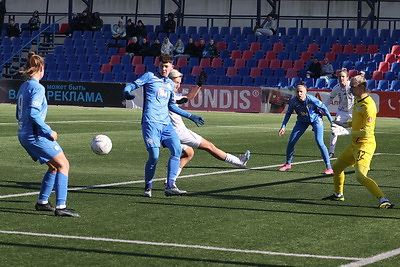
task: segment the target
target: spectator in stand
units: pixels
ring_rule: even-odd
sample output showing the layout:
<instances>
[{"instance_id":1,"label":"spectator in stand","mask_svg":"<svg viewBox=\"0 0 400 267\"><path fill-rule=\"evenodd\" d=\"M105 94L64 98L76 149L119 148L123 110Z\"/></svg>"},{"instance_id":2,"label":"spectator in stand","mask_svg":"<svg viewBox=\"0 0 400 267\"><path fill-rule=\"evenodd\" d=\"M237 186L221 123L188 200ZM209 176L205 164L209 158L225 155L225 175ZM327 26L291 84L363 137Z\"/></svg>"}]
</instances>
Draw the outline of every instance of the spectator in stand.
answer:
<instances>
[{"instance_id":1,"label":"spectator in stand","mask_svg":"<svg viewBox=\"0 0 400 267\"><path fill-rule=\"evenodd\" d=\"M188 40L188 44L185 47L184 53L188 55L190 56L188 57L190 57L196 56L196 53L197 47L194 42L193 38L190 37Z\"/></svg>"},{"instance_id":2,"label":"spectator in stand","mask_svg":"<svg viewBox=\"0 0 400 267\"><path fill-rule=\"evenodd\" d=\"M205 41L202 37L200 40L200 42L199 46L196 47L196 54L195 56L199 58L203 57L203 51L204 51L206 47Z\"/></svg>"},{"instance_id":3,"label":"spectator in stand","mask_svg":"<svg viewBox=\"0 0 400 267\"><path fill-rule=\"evenodd\" d=\"M10 19L7 28L7 36L11 38L15 37L19 37L21 33L19 28L16 24L14 20L15 19Z\"/></svg>"},{"instance_id":4,"label":"spectator in stand","mask_svg":"<svg viewBox=\"0 0 400 267\"><path fill-rule=\"evenodd\" d=\"M3 28L4 20L4 19L6 11L5 0L0 0L0 35Z\"/></svg>"},{"instance_id":5,"label":"spectator in stand","mask_svg":"<svg viewBox=\"0 0 400 267\"><path fill-rule=\"evenodd\" d=\"M139 54L141 50L141 45L140 45L136 36L133 36L131 41L129 41L129 43L127 47L126 48L126 54L131 56L132 57Z\"/></svg>"},{"instance_id":6,"label":"spectator in stand","mask_svg":"<svg viewBox=\"0 0 400 267\"><path fill-rule=\"evenodd\" d=\"M167 54L173 56L174 47L172 43L170 42L168 37L165 37L163 41L163 43L161 47L161 54Z\"/></svg>"},{"instance_id":7,"label":"spectator in stand","mask_svg":"<svg viewBox=\"0 0 400 267\"><path fill-rule=\"evenodd\" d=\"M77 14L72 14L71 22L70 22L68 27L64 33L68 38L74 31L78 29L79 25L80 16Z\"/></svg>"},{"instance_id":8,"label":"spectator in stand","mask_svg":"<svg viewBox=\"0 0 400 267\"><path fill-rule=\"evenodd\" d=\"M319 78L324 78L328 81L327 82L333 77L334 72L332 64L329 62L328 58L324 58L323 63L323 65L321 67L321 77Z\"/></svg>"},{"instance_id":9,"label":"spectator in stand","mask_svg":"<svg viewBox=\"0 0 400 267\"><path fill-rule=\"evenodd\" d=\"M135 29L135 25L130 18L129 20L128 18L126 26L126 38L129 40L131 40L132 37L135 36L136 31Z\"/></svg>"},{"instance_id":10,"label":"spectator in stand","mask_svg":"<svg viewBox=\"0 0 400 267\"><path fill-rule=\"evenodd\" d=\"M202 57L207 58L215 58L219 56L219 52L217 47L213 39L210 39L209 42L209 44L207 44L203 51Z\"/></svg>"},{"instance_id":11,"label":"spectator in stand","mask_svg":"<svg viewBox=\"0 0 400 267\"><path fill-rule=\"evenodd\" d=\"M163 24L163 30L159 32L169 33L175 33L176 26L176 22L174 20L174 14L172 13L168 13L167 19Z\"/></svg>"},{"instance_id":12,"label":"spectator in stand","mask_svg":"<svg viewBox=\"0 0 400 267\"><path fill-rule=\"evenodd\" d=\"M32 17L29 19L28 24L28 29L32 32L40 29L41 21L39 17L39 13L38 10L35 10L33 13Z\"/></svg>"},{"instance_id":13,"label":"spectator in stand","mask_svg":"<svg viewBox=\"0 0 400 267\"><path fill-rule=\"evenodd\" d=\"M151 45L148 50L144 52L144 56L150 56L157 57L161 55L161 44L158 38L156 37L154 41Z\"/></svg>"},{"instance_id":14,"label":"spectator in stand","mask_svg":"<svg viewBox=\"0 0 400 267\"><path fill-rule=\"evenodd\" d=\"M273 14L268 14L267 17L267 19L265 23L262 28L260 28L256 29L255 34L255 35L259 36L263 35L270 36L275 34L277 29L277 23Z\"/></svg>"},{"instance_id":15,"label":"spectator in stand","mask_svg":"<svg viewBox=\"0 0 400 267\"><path fill-rule=\"evenodd\" d=\"M126 39L126 29L124 23L122 19L121 18L118 22L118 24L114 24L111 30L112 32L112 38L116 39L117 40L122 39Z\"/></svg>"},{"instance_id":16,"label":"spectator in stand","mask_svg":"<svg viewBox=\"0 0 400 267\"><path fill-rule=\"evenodd\" d=\"M100 17L99 12L94 12L91 17L90 22L90 30L93 31L100 31L102 29L103 25L103 21Z\"/></svg>"},{"instance_id":17,"label":"spectator in stand","mask_svg":"<svg viewBox=\"0 0 400 267\"><path fill-rule=\"evenodd\" d=\"M319 58L314 58L312 63L307 70L307 77L310 78L316 79L320 77L321 75L321 65L318 59Z\"/></svg>"},{"instance_id":18,"label":"spectator in stand","mask_svg":"<svg viewBox=\"0 0 400 267\"><path fill-rule=\"evenodd\" d=\"M83 31L90 30L90 21L91 19L86 10L84 10L79 17L78 22L78 26L77 24L76 30Z\"/></svg>"},{"instance_id":19,"label":"spectator in stand","mask_svg":"<svg viewBox=\"0 0 400 267\"><path fill-rule=\"evenodd\" d=\"M142 40L141 47L141 48L138 54L138 55L142 56L146 56L146 52L148 51L150 47L150 43L147 40L147 38L145 38Z\"/></svg>"},{"instance_id":20,"label":"spectator in stand","mask_svg":"<svg viewBox=\"0 0 400 267\"><path fill-rule=\"evenodd\" d=\"M143 24L142 20L138 20L135 28L136 32L135 35L138 39L140 41L147 37L147 29L145 25Z\"/></svg>"},{"instance_id":21,"label":"spectator in stand","mask_svg":"<svg viewBox=\"0 0 400 267\"><path fill-rule=\"evenodd\" d=\"M178 39L175 45L174 44L174 48L173 53L175 57L185 57L188 55L185 55L185 48L181 39Z\"/></svg>"}]
</instances>

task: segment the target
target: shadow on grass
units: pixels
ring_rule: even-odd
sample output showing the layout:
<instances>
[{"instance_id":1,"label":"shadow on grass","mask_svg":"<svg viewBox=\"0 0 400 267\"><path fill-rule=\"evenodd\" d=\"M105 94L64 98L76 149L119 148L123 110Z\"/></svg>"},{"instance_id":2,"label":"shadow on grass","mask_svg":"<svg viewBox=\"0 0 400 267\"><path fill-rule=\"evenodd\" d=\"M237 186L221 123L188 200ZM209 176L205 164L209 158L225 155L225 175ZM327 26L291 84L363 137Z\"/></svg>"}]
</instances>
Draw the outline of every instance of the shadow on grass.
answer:
<instances>
[{"instance_id":1,"label":"shadow on grass","mask_svg":"<svg viewBox=\"0 0 400 267\"><path fill-rule=\"evenodd\" d=\"M50 246L41 245L21 244L16 243L0 242L0 246L9 246L30 248L42 250L44 249L53 250L67 251L72 252L89 253L91 254L95 253L100 254L107 254L115 256L126 256L137 257L158 259L171 260L178 260L184 262L201 262L205 264L209 263L218 264L229 264L233 265L254 266L280 266L278 265L273 265L254 263L234 261L227 261L208 259L198 259L186 257L176 257L164 255L147 254L130 252L112 251L108 250L90 249L83 249L72 247ZM44 253L43 251L39 253Z\"/></svg>"}]
</instances>

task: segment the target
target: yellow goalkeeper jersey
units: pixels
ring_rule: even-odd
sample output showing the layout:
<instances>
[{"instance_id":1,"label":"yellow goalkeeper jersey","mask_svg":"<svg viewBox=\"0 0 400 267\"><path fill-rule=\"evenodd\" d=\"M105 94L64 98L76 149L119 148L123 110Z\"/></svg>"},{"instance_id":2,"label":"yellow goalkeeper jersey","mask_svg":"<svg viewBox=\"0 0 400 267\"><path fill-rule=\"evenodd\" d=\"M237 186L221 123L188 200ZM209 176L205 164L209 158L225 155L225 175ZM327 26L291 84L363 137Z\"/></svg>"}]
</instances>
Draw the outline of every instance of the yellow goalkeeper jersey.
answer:
<instances>
[{"instance_id":1,"label":"yellow goalkeeper jersey","mask_svg":"<svg viewBox=\"0 0 400 267\"><path fill-rule=\"evenodd\" d=\"M363 98L355 98L354 105L352 115L352 137L354 143L368 143L375 142L375 138L374 134L375 124L377 111L376 104L370 95Z\"/></svg>"}]
</instances>

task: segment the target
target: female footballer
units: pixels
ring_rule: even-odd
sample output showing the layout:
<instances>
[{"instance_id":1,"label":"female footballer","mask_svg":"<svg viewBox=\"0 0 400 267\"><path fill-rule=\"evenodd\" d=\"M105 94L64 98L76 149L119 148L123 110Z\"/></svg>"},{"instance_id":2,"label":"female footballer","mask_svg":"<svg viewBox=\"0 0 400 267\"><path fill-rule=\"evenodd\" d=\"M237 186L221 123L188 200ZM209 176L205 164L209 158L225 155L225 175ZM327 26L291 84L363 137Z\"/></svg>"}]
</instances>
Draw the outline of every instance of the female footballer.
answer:
<instances>
[{"instance_id":1,"label":"female footballer","mask_svg":"<svg viewBox=\"0 0 400 267\"><path fill-rule=\"evenodd\" d=\"M352 139L352 143L345 148L333 165L334 175L333 179L335 193L322 199L325 200L344 201L343 189L345 177L344 169L354 164L355 170L355 174L357 181L367 188L374 196L380 200L379 208L384 209L388 209L394 206L385 196L375 181L367 176L372 158L375 151L376 145L374 131L377 111L375 102L367 91L367 84L366 80L363 76L359 75L352 78L350 82L351 92L355 97L354 105L352 115L352 128L351 133L340 126L333 124L332 131L337 135L351 134Z\"/></svg>"},{"instance_id":2,"label":"female footballer","mask_svg":"<svg viewBox=\"0 0 400 267\"><path fill-rule=\"evenodd\" d=\"M38 201L35 206L36 211L53 211L56 216L77 217L81 216L66 207L69 166L69 162L60 146L56 141L58 137L57 132L51 129L45 122L47 111L47 102L45 94L45 89L38 81L44 77L44 59L30 51L30 56L27 63L27 69L23 72L27 80L21 86L17 95L16 117L18 121L18 138L20 143L31 157L35 161L39 160L41 164L46 163L48 169L42 181ZM56 198L56 207L52 207L48 199L54 187Z\"/></svg>"}]
</instances>

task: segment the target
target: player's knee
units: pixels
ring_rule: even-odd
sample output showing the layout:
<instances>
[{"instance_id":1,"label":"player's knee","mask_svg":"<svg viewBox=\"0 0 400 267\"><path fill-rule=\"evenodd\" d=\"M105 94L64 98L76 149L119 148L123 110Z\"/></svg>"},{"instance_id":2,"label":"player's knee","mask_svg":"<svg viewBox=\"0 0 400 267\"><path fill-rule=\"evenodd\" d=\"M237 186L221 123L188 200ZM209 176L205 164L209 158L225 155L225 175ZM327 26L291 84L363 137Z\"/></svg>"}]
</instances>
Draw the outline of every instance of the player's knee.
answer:
<instances>
[{"instance_id":1,"label":"player's knee","mask_svg":"<svg viewBox=\"0 0 400 267\"><path fill-rule=\"evenodd\" d=\"M183 152L184 156L189 160L191 160L194 156L194 149L190 147L189 147L184 151Z\"/></svg>"},{"instance_id":2,"label":"player's knee","mask_svg":"<svg viewBox=\"0 0 400 267\"><path fill-rule=\"evenodd\" d=\"M205 150L209 152L215 151L216 147L215 145L207 140L203 139L199 147L200 149Z\"/></svg>"}]
</instances>

